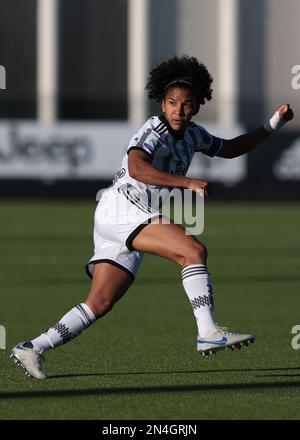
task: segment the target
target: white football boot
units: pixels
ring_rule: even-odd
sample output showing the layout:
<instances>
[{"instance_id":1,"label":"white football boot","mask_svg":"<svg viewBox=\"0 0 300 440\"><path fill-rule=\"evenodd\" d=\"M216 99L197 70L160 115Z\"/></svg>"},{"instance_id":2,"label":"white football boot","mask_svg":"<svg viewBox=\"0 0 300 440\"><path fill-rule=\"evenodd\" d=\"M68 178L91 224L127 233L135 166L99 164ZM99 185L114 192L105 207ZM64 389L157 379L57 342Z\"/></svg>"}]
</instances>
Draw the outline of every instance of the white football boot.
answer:
<instances>
[{"instance_id":1,"label":"white football boot","mask_svg":"<svg viewBox=\"0 0 300 440\"><path fill-rule=\"evenodd\" d=\"M43 355L35 350L34 350L31 342L22 342L15 346L12 350L10 356L17 365L24 368L26 376L31 377L38 379L46 379L47 377L46 373L42 369L42 363L44 359Z\"/></svg>"},{"instance_id":2,"label":"white football boot","mask_svg":"<svg viewBox=\"0 0 300 440\"><path fill-rule=\"evenodd\" d=\"M211 334L206 338L201 338L198 334L197 341L197 351L201 353L204 356L210 356L216 354L217 351L224 350L231 348L233 350L237 349L241 349L243 346L247 346L255 341L255 336L250 334L240 334L231 332L225 327L218 326L216 331Z\"/></svg>"}]
</instances>

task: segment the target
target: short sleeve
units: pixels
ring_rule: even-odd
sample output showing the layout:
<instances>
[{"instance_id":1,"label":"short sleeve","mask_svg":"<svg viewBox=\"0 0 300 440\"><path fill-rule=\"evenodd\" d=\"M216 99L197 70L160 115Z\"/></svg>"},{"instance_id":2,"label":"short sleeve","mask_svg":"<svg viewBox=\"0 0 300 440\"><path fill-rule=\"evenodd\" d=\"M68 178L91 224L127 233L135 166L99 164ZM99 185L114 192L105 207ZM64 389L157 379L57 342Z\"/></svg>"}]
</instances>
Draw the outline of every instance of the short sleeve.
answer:
<instances>
[{"instance_id":1,"label":"short sleeve","mask_svg":"<svg viewBox=\"0 0 300 440\"><path fill-rule=\"evenodd\" d=\"M212 157L218 154L222 147L223 142L221 138L214 136L201 126L193 123L189 129L189 133L192 138L193 142L195 146L195 152L201 152L206 155Z\"/></svg>"},{"instance_id":2,"label":"short sleeve","mask_svg":"<svg viewBox=\"0 0 300 440\"><path fill-rule=\"evenodd\" d=\"M127 155L131 149L139 149L143 150L147 153L152 156L152 155L156 148L158 144L159 140L157 133L147 124L149 126L143 126L132 138L129 143L127 150Z\"/></svg>"}]
</instances>

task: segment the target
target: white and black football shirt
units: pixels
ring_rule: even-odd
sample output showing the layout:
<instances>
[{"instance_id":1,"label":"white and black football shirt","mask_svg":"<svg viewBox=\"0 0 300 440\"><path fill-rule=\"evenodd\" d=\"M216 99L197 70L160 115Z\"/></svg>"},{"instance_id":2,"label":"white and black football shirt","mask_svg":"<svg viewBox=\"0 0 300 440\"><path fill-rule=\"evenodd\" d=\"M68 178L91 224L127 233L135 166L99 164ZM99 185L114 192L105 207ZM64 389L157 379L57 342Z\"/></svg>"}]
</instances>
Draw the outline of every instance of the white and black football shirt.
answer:
<instances>
[{"instance_id":1,"label":"white and black football shirt","mask_svg":"<svg viewBox=\"0 0 300 440\"><path fill-rule=\"evenodd\" d=\"M179 138L169 125L163 116L153 116L145 123L131 139L127 148L127 152L122 161L122 167L118 170L112 187L119 187L127 184L129 187L133 186L140 192L147 192L157 188L157 185L149 185L131 178L128 172L128 154L131 149L139 149L145 151L152 159L152 165L159 170L178 175L186 175L186 174L196 151L212 157L216 155L222 147L222 139L212 135L201 126L191 121L185 131L183 137Z\"/></svg>"}]
</instances>

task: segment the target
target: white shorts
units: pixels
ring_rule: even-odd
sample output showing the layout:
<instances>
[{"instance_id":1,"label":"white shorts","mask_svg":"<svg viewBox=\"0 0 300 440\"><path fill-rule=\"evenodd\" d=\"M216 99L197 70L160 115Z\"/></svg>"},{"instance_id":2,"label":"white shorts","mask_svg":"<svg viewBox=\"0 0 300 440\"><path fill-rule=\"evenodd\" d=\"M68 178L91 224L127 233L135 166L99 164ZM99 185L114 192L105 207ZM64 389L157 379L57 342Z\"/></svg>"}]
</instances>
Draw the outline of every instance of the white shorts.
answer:
<instances>
[{"instance_id":1,"label":"white shorts","mask_svg":"<svg viewBox=\"0 0 300 440\"><path fill-rule=\"evenodd\" d=\"M128 273L134 278L137 273L143 258L143 252L135 251L132 246L132 241L145 226L155 219L161 217L160 213L149 207L145 203L141 201L133 194L121 188L109 188L103 192L95 212L94 223L94 255L86 266L87 274L92 278L94 264L102 262L110 263Z\"/></svg>"}]
</instances>

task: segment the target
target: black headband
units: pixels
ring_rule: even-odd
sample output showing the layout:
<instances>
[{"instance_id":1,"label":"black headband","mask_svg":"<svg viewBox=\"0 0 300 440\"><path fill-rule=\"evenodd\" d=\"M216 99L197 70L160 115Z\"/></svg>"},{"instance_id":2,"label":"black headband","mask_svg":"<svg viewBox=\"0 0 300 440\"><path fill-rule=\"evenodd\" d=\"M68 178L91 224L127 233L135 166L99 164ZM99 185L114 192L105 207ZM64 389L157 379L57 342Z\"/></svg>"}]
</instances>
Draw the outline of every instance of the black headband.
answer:
<instances>
[{"instance_id":1,"label":"black headband","mask_svg":"<svg viewBox=\"0 0 300 440\"><path fill-rule=\"evenodd\" d=\"M184 79L176 79L172 81L165 86L164 91L166 91L166 89L173 85L179 84L186 85L194 89L196 89L194 85L189 81Z\"/></svg>"}]
</instances>

